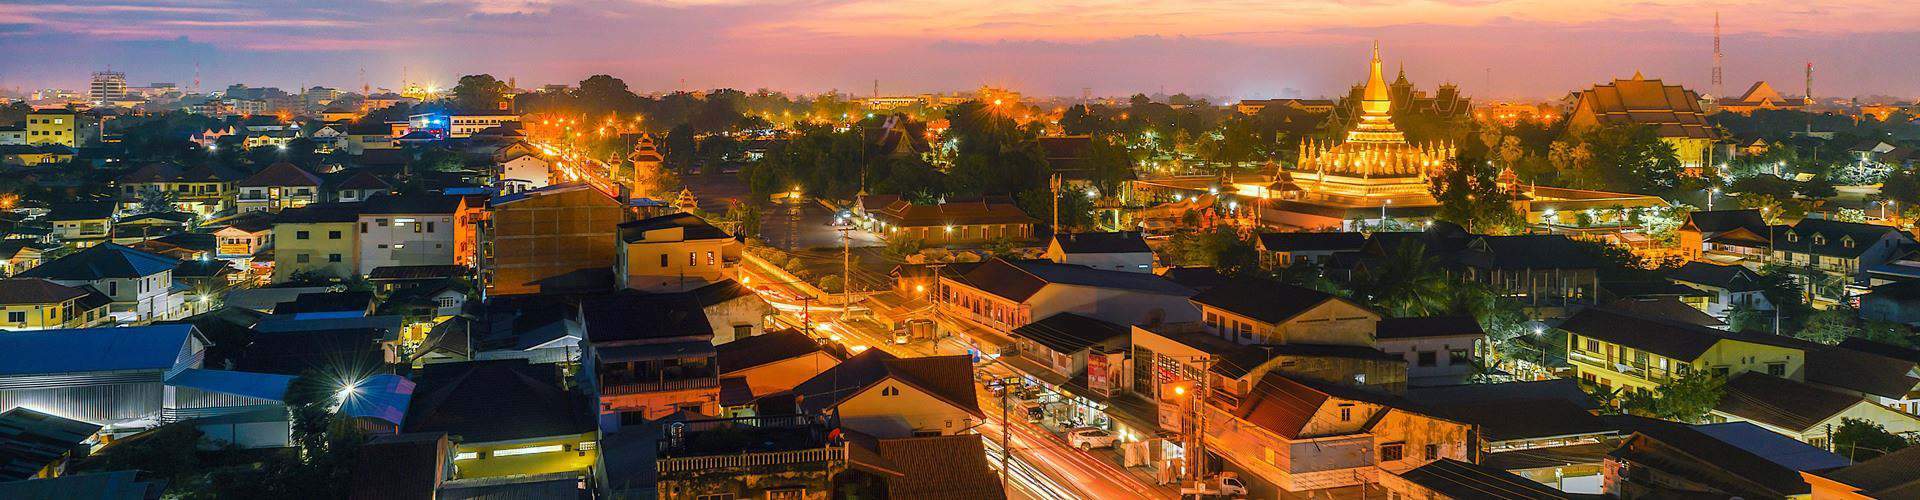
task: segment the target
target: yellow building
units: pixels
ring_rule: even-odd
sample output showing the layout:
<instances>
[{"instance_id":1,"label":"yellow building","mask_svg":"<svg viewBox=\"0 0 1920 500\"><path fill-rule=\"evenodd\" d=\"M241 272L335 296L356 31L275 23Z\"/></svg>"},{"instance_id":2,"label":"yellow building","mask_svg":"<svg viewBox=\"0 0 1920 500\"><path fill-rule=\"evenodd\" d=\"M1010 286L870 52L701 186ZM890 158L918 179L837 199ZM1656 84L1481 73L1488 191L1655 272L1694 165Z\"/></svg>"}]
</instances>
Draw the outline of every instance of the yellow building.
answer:
<instances>
[{"instance_id":1,"label":"yellow building","mask_svg":"<svg viewBox=\"0 0 1920 500\"><path fill-rule=\"evenodd\" d=\"M273 223L274 263L272 282L283 283L292 279L295 274L310 273L326 278L343 279L358 274L358 236L357 225L360 206L356 203L316 203L302 207L283 210Z\"/></svg>"},{"instance_id":2,"label":"yellow building","mask_svg":"<svg viewBox=\"0 0 1920 500\"><path fill-rule=\"evenodd\" d=\"M156 163L142 167L115 180L124 209L137 210L141 197L151 190L174 194L174 210L205 216L225 211L233 207L236 193L233 183L241 177L238 173L208 165L184 170L176 166Z\"/></svg>"},{"instance_id":3,"label":"yellow building","mask_svg":"<svg viewBox=\"0 0 1920 500\"><path fill-rule=\"evenodd\" d=\"M795 387L792 391L797 396L801 413L837 415L843 428L882 438L967 434L986 417L979 407L972 376L972 362L964 355L898 358L879 349L869 349Z\"/></svg>"},{"instance_id":4,"label":"yellow building","mask_svg":"<svg viewBox=\"0 0 1920 500\"><path fill-rule=\"evenodd\" d=\"M619 224L618 259L615 263L617 277L621 277L625 287L643 290L683 290L695 288L724 279L738 263L743 245L730 234L689 213L677 213Z\"/></svg>"},{"instance_id":5,"label":"yellow building","mask_svg":"<svg viewBox=\"0 0 1920 500\"><path fill-rule=\"evenodd\" d=\"M61 285L44 279L32 278L0 279L0 329L15 331L89 327L103 322L108 318L106 309L112 300L88 287L77 287Z\"/></svg>"},{"instance_id":6,"label":"yellow building","mask_svg":"<svg viewBox=\"0 0 1920 500\"><path fill-rule=\"evenodd\" d=\"M1239 344L1315 344L1322 345L1373 346L1375 332L1381 316L1358 303L1322 292L1301 287L1261 281L1237 280L1197 294L1191 300L1202 311L1207 330L1220 338Z\"/></svg>"},{"instance_id":7,"label":"yellow building","mask_svg":"<svg viewBox=\"0 0 1920 500\"><path fill-rule=\"evenodd\" d=\"M1647 318L1596 307L1585 309L1563 322L1560 328L1569 333L1567 355L1575 370L1575 376L1585 385L1624 391L1655 391L1662 383L1696 372L1705 372L1728 378L1749 371L1798 380L1804 379L1804 351L1783 346L1757 335L1738 334L1690 324Z\"/></svg>"},{"instance_id":8,"label":"yellow building","mask_svg":"<svg viewBox=\"0 0 1920 500\"><path fill-rule=\"evenodd\" d=\"M1667 85L1658 79L1647 79L1637 72L1631 79L1616 79L1610 84L1598 84L1587 90L1579 91L1577 101L1568 119L1569 132L1576 134L1607 125L1637 125L1653 127L1660 138L1673 146L1682 165L1695 172L1706 164L1708 152L1717 136L1705 121L1699 95L1678 85Z\"/></svg>"},{"instance_id":9,"label":"yellow building","mask_svg":"<svg viewBox=\"0 0 1920 500\"><path fill-rule=\"evenodd\" d=\"M495 477L575 472L585 474L598 459L597 430L591 400L583 393L565 388L557 365L531 364L524 359L429 364L420 374L413 404L408 407L404 425L406 432L444 432L457 438L454 461L455 478Z\"/></svg>"},{"instance_id":10,"label":"yellow building","mask_svg":"<svg viewBox=\"0 0 1920 500\"><path fill-rule=\"evenodd\" d=\"M78 147L79 113L69 109L42 109L31 112L27 118L26 133L27 145L57 144L69 147Z\"/></svg>"}]
</instances>

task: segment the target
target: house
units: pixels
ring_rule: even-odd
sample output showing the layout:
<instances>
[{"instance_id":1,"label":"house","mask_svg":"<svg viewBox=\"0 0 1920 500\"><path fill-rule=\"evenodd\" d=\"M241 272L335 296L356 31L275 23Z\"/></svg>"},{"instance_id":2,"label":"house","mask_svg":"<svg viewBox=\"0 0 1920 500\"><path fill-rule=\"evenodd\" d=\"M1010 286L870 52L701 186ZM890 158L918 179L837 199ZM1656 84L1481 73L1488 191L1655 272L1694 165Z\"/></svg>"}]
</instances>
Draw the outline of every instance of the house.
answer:
<instances>
[{"instance_id":1,"label":"house","mask_svg":"<svg viewBox=\"0 0 1920 500\"><path fill-rule=\"evenodd\" d=\"M1681 250L1689 261L1709 260L1721 264L1757 264L1764 261L1773 237L1771 228L1759 210L1750 209L1698 211L1689 213L1687 221L1676 231Z\"/></svg>"},{"instance_id":2,"label":"house","mask_svg":"<svg viewBox=\"0 0 1920 500\"><path fill-rule=\"evenodd\" d=\"M1124 231L1101 233L1068 233L1056 234L1051 238L1044 257L1054 263L1080 265L1096 269L1148 273L1153 271L1155 255L1140 232Z\"/></svg>"},{"instance_id":3,"label":"house","mask_svg":"<svg viewBox=\"0 0 1920 500\"><path fill-rule=\"evenodd\" d=\"M343 279L359 274L358 222L363 205L359 203L328 203L313 204L281 211L273 221L274 266L271 282L284 283L309 276L321 279Z\"/></svg>"},{"instance_id":4,"label":"house","mask_svg":"<svg viewBox=\"0 0 1920 500\"><path fill-rule=\"evenodd\" d=\"M595 383L603 429L658 419L680 411L709 416L718 414L720 390L713 329L701 309L681 303L645 299L637 292L623 290L614 294L588 297L581 302L579 322L586 331L581 358L585 377Z\"/></svg>"},{"instance_id":5,"label":"house","mask_svg":"<svg viewBox=\"0 0 1920 500\"><path fill-rule=\"evenodd\" d=\"M841 428L880 438L894 438L971 434L973 427L985 417L978 404L970 358L964 355L899 358L878 349L869 349L793 387L792 391L801 414L833 416Z\"/></svg>"},{"instance_id":6,"label":"house","mask_svg":"<svg viewBox=\"0 0 1920 500\"><path fill-rule=\"evenodd\" d=\"M1743 421L1817 447L1828 448L1833 438L1833 430L1841 425L1842 419L1861 419L1879 424L1889 432L1904 435L1920 433L1920 417L1895 410L1868 400L1860 395L1826 388L1782 377L1749 371L1733 377L1725 383L1722 397L1711 413L1714 418L1729 421Z\"/></svg>"},{"instance_id":7,"label":"house","mask_svg":"<svg viewBox=\"0 0 1920 500\"><path fill-rule=\"evenodd\" d=\"M444 433L454 439L453 478L469 478L558 473L585 473L597 461L596 432L593 399L563 383L561 370L555 365L531 364L523 360L497 360L431 364L426 366L420 374L412 403L408 406L403 431L409 433Z\"/></svg>"},{"instance_id":8,"label":"house","mask_svg":"<svg viewBox=\"0 0 1920 500\"><path fill-rule=\"evenodd\" d=\"M755 398L773 394L791 389L800 382L807 380L838 364L841 361L823 349L818 341L799 331L790 329L755 336L739 338L716 346L716 361L723 383L722 406L735 407L743 405ZM728 398L723 381L735 379L749 391L742 398Z\"/></svg>"},{"instance_id":9,"label":"house","mask_svg":"<svg viewBox=\"0 0 1920 500\"><path fill-rule=\"evenodd\" d=\"M1378 475L1379 486L1388 492L1388 497L1415 500L1463 500L1495 498L1509 500L1559 500L1584 497L1569 494L1540 483L1494 468L1449 458L1443 458L1401 473Z\"/></svg>"},{"instance_id":10,"label":"house","mask_svg":"<svg viewBox=\"0 0 1920 500\"><path fill-rule=\"evenodd\" d=\"M357 458L353 465L352 483L348 490L350 498L358 500L380 498L403 499L433 499L439 487L451 478L451 464L455 455L453 444L446 433L430 432L372 436L356 450Z\"/></svg>"},{"instance_id":11,"label":"house","mask_svg":"<svg viewBox=\"0 0 1920 500\"><path fill-rule=\"evenodd\" d=\"M70 459L85 455L87 444L95 441L95 434L102 429L101 425L56 416L24 407L14 407L0 414L0 482L60 477Z\"/></svg>"},{"instance_id":12,"label":"house","mask_svg":"<svg viewBox=\"0 0 1920 500\"><path fill-rule=\"evenodd\" d=\"M1201 310L1208 329L1221 338L1243 344L1282 344L1295 343L1362 346L1371 346L1381 316L1358 303L1323 292L1268 280L1242 279L1196 294L1190 301Z\"/></svg>"},{"instance_id":13,"label":"house","mask_svg":"<svg viewBox=\"0 0 1920 500\"><path fill-rule=\"evenodd\" d=\"M713 419L676 413L663 421L608 434L602 446L606 464L595 469L596 483L608 493L605 498L658 498L664 500L699 500L707 498L819 498L853 489L852 482L861 482L859 475L848 470L853 455L868 452L868 448L853 449L847 437L853 433L835 427L824 417L790 414ZM869 486L862 491L879 491ZM978 436L968 436L978 444Z\"/></svg>"},{"instance_id":14,"label":"house","mask_svg":"<svg viewBox=\"0 0 1920 500\"><path fill-rule=\"evenodd\" d=\"M0 322L0 330L19 331L90 327L104 322L112 317L106 312L111 299L87 286L67 286L37 278L14 278L0 280L0 310L5 313L4 322Z\"/></svg>"},{"instance_id":15,"label":"house","mask_svg":"<svg viewBox=\"0 0 1920 500\"><path fill-rule=\"evenodd\" d=\"M992 196L973 199L949 199L937 204L915 204L897 195L864 196L856 207L860 211L854 215L865 218L868 230L889 240L910 239L931 246L958 244L978 244L1001 240L1027 240L1033 237L1033 226L1039 222L1021 210L1009 196Z\"/></svg>"},{"instance_id":16,"label":"house","mask_svg":"<svg viewBox=\"0 0 1920 500\"><path fill-rule=\"evenodd\" d=\"M575 182L496 197L488 202L492 215L483 230L481 256L482 282L489 296L536 293L569 289L605 289L615 286L614 279L608 276L617 262L619 223L627 220L622 201L585 184Z\"/></svg>"},{"instance_id":17,"label":"house","mask_svg":"<svg viewBox=\"0 0 1920 500\"><path fill-rule=\"evenodd\" d=\"M1700 97L1694 92L1677 85L1666 85L1659 79L1646 79L1637 72L1631 79L1617 79L1609 84L1596 84L1591 89L1578 91L1573 109L1567 119L1569 130L1574 133L1582 133L1599 127L1628 125L1653 127L1660 140L1673 146L1683 167L1696 171L1706 164L1708 151L1718 136L1705 120Z\"/></svg>"},{"instance_id":18,"label":"house","mask_svg":"<svg viewBox=\"0 0 1920 500\"><path fill-rule=\"evenodd\" d=\"M1123 370L1126 355L1130 352L1131 328L1072 313L1059 313L1015 329L1011 334L1015 341L1015 349L998 359L1026 376L1028 381L1057 396L1058 403L1045 405L1045 417L1062 422L1082 422L1086 425L1107 427L1112 417L1103 411L1124 388Z\"/></svg>"},{"instance_id":19,"label":"house","mask_svg":"<svg viewBox=\"0 0 1920 500\"><path fill-rule=\"evenodd\" d=\"M1914 466L1915 460L1920 459L1920 447L1909 446L1880 456L1841 467L1825 470L1800 470L1801 477L1811 488L1811 500L1858 500L1920 497L1920 476Z\"/></svg>"},{"instance_id":20,"label":"house","mask_svg":"<svg viewBox=\"0 0 1920 500\"><path fill-rule=\"evenodd\" d=\"M89 287L110 298L109 313L117 322L140 323L178 319L186 316L185 297L187 291L177 287L171 271L179 264L178 260L110 243L102 243L62 257L16 275L20 278L38 278L69 287Z\"/></svg>"},{"instance_id":21,"label":"house","mask_svg":"<svg viewBox=\"0 0 1920 500\"><path fill-rule=\"evenodd\" d=\"M183 212L152 212L148 213L122 215L114 223L110 241L125 245L130 245L151 240L157 238L186 232L188 224L196 219L195 215Z\"/></svg>"},{"instance_id":22,"label":"house","mask_svg":"<svg viewBox=\"0 0 1920 500\"><path fill-rule=\"evenodd\" d=\"M622 281L622 287L642 290L684 290L719 281L728 277L739 263L744 246L733 236L690 213L677 213L622 223L618 225L620 239L614 263L615 273Z\"/></svg>"},{"instance_id":23,"label":"house","mask_svg":"<svg viewBox=\"0 0 1920 500\"><path fill-rule=\"evenodd\" d=\"M0 276L10 276L39 265L42 259L43 250L33 242L25 239L5 239L0 241Z\"/></svg>"},{"instance_id":24,"label":"house","mask_svg":"<svg viewBox=\"0 0 1920 500\"><path fill-rule=\"evenodd\" d=\"M1415 411L1398 397L1347 385L1293 378L1279 373L1268 373L1234 405L1211 402L1192 402L1202 410L1208 452L1222 458L1225 470L1237 472L1249 481L1253 496L1278 497L1284 493L1352 486L1382 472L1402 473L1441 459L1469 460L1471 426Z\"/></svg>"},{"instance_id":25,"label":"house","mask_svg":"<svg viewBox=\"0 0 1920 500\"><path fill-rule=\"evenodd\" d=\"M1802 498L1812 490L1799 472L1827 470L1848 465L1848 460L1820 448L1791 440L1747 423L1737 422L1691 426L1669 422L1644 420L1618 449L1608 453L1605 491L1612 497L1627 500L1658 498Z\"/></svg>"},{"instance_id":26,"label":"house","mask_svg":"<svg viewBox=\"0 0 1920 500\"><path fill-rule=\"evenodd\" d=\"M1197 309L1186 300L1193 291L1153 274L1107 270L1041 261L1012 261L997 258L980 263L963 273L941 273L935 302L949 318L965 320L1002 334L1038 319L1064 312L1070 312L1120 325L1195 321L1200 317Z\"/></svg>"},{"instance_id":27,"label":"house","mask_svg":"<svg viewBox=\"0 0 1920 500\"><path fill-rule=\"evenodd\" d=\"M1428 257L1437 260L1450 276L1460 280L1487 284L1530 307L1564 307L1593 301L1599 291L1598 271L1604 264L1567 236L1555 234L1497 236L1472 234L1455 224L1437 220L1422 232L1377 232L1371 235L1357 258L1347 261L1354 269L1346 274L1370 272L1370 263L1407 249L1418 248ZM1341 267L1338 258L1328 269Z\"/></svg>"},{"instance_id":28,"label":"house","mask_svg":"<svg viewBox=\"0 0 1920 500\"><path fill-rule=\"evenodd\" d=\"M878 439L855 438L848 443L849 448L861 448L861 452L849 453L850 467L881 477L890 498L944 498L994 500L1007 498L999 477L988 465L984 442L975 435L960 435Z\"/></svg>"},{"instance_id":29,"label":"house","mask_svg":"<svg viewBox=\"0 0 1920 500\"><path fill-rule=\"evenodd\" d=\"M1616 447L1624 425L1611 418L1594 414L1602 408L1576 381L1569 379L1549 379L1536 381L1467 384L1409 388L1404 397L1424 409L1451 420L1473 425L1478 433L1476 463L1524 477L1570 493L1598 494L1603 492L1605 454Z\"/></svg>"},{"instance_id":30,"label":"house","mask_svg":"<svg viewBox=\"0 0 1920 500\"><path fill-rule=\"evenodd\" d=\"M51 206L46 219L53 227L58 238L79 247L94 245L107 240L112 234L115 210L113 202L73 202L55 204Z\"/></svg>"},{"instance_id":31,"label":"house","mask_svg":"<svg viewBox=\"0 0 1920 500\"><path fill-rule=\"evenodd\" d=\"M918 158L931 153L933 149L928 139L927 123L910 119L905 113L895 113L885 117L878 127L868 126L861 126L867 153L871 157L902 158Z\"/></svg>"},{"instance_id":32,"label":"house","mask_svg":"<svg viewBox=\"0 0 1920 500\"><path fill-rule=\"evenodd\" d=\"M186 169L169 164L155 163L139 168L120 177L115 180L123 209L136 210L144 197L159 195L171 196L173 209L205 217L233 209L236 195L234 183L242 177L233 171L212 165L207 165Z\"/></svg>"},{"instance_id":33,"label":"house","mask_svg":"<svg viewBox=\"0 0 1920 500\"><path fill-rule=\"evenodd\" d=\"M364 201L376 195L390 194L393 188L390 184L367 170L356 170L331 185L332 201L341 202L355 202Z\"/></svg>"},{"instance_id":34,"label":"house","mask_svg":"<svg viewBox=\"0 0 1920 500\"><path fill-rule=\"evenodd\" d=\"M765 333L776 311L771 305L752 290L730 278L680 292L643 292L621 291L616 293L631 300L660 303L667 307L682 309L698 309L708 319L715 345L719 345Z\"/></svg>"},{"instance_id":35,"label":"house","mask_svg":"<svg viewBox=\"0 0 1920 500\"><path fill-rule=\"evenodd\" d=\"M452 265L456 263L458 240L475 238L475 228L456 223L455 218L465 202L464 197L428 194L385 195L369 198L358 215L357 240L358 264L354 274L364 276L377 267L403 266Z\"/></svg>"},{"instance_id":36,"label":"house","mask_svg":"<svg viewBox=\"0 0 1920 500\"><path fill-rule=\"evenodd\" d=\"M1770 311L1774 308L1766 298L1761 276L1745 267L1736 265L1722 265L1699 261L1691 261L1670 273L1668 277L1672 282L1706 292L1710 294L1703 312L1725 321L1737 307L1755 311Z\"/></svg>"},{"instance_id":37,"label":"house","mask_svg":"<svg viewBox=\"0 0 1920 500\"><path fill-rule=\"evenodd\" d=\"M1367 234L1354 232L1279 232L1279 233L1260 233L1255 241L1256 250L1260 253L1260 264L1269 269L1287 268L1296 264L1325 265L1335 253L1356 252L1362 249L1367 239Z\"/></svg>"},{"instance_id":38,"label":"house","mask_svg":"<svg viewBox=\"0 0 1920 500\"><path fill-rule=\"evenodd\" d=\"M1376 327L1376 346L1382 351L1404 357L1407 363L1407 376L1411 385L1444 385L1463 382L1478 363L1476 356L1486 338L1486 333L1472 316L1436 316L1438 317L1384 318L1379 320Z\"/></svg>"},{"instance_id":39,"label":"house","mask_svg":"<svg viewBox=\"0 0 1920 500\"><path fill-rule=\"evenodd\" d=\"M28 406L48 415L110 426L130 424L136 429L157 424L150 419L173 405L173 391L164 381L167 374L199 367L207 342L192 325L174 324L131 327L74 329L0 334L0 407Z\"/></svg>"},{"instance_id":40,"label":"house","mask_svg":"<svg viewBox=\"0 0 1920 500\"><path fill-rule=\"evenodd\" d=\"M1574 368L1574 374L1583 384L1609 390L1645 392L1656 390L1665 381L1697 372L1709 372L1722 377L1730 377L1750 371L1800 380L1805 378L1805 357L1803 349L1782 344L1778 336L1727 332L1704 326L1633 315L1601 307L1590 307L1563 321L1558 327L1568 333L1567 356Z\"/></svg>"},{"instance_id":41,"label":"house","mask_svg":"<svg viewBox=\"0 0 1920 500\"><path fill-rule=\"evenodd\" d=\"M75 150L68 146L57 144L42 144L40 145L8 145L0 146L0 165L15 165L25 167L33 167L66 163L73 160L75 156Z\"/></svg>"},{"instance_id":42,"label":"house","mask_svg":"<svg viewBox=\"0 0 1920 500\"><path fill-rule=\"evenodd\" d=\"M546 187L553 184L551 163L533 154L523 154L498 163L498 187L502 194L511 194Z\"/></svg>"},{"instance_id":43,"label":"house","mask_svg":"<svg viewBox=\"0 0 1920 500\"><path fill-rule=\"evenodd\" d=\"M233 183L240 192L235 204L240 212L257 211L277 212L287 208L296 208L321 201L322 182L320 178L290 163L278 162Z\"/></svg>"},{"instance_id":44,"label":"house","mask_svg":"<svg viewBox=\"0 0 1920 500\"><path fill-rule=\"evenodd\" d=\"M80 114L72 109L62 108L49 108L45 109L36 109L28 113L26 127L26 144L30 146L57 145L73 148L80 145L79 137L81 126Z\"/></svg>"},{"instance_id":45,"label":"house","mask_svg":"<svg viewBox=\"0 0 1920 500\"><path fill-rule=\"evenodd\" d=\"M218 242L216 257L228 259L239 259L250 258L273 245L273 221L269 218L257 217L238 218L226 226L212 232Z\"/></svg>"},{"instance_id":46,"label":"house","mask_svg":"<svg viewBox=\"0 0 1920 500\"><path fill-rule=\"evenodd\" d=\"M1833 304L1866 292L1874 282L1870 279L1875 271L1883 271L1917 244L1910 234L1893 227L1824 219L1806 218L1776 236L1769 262L1791 266L1806 280L1815 301Z\"/></svg>"}]
</instances>

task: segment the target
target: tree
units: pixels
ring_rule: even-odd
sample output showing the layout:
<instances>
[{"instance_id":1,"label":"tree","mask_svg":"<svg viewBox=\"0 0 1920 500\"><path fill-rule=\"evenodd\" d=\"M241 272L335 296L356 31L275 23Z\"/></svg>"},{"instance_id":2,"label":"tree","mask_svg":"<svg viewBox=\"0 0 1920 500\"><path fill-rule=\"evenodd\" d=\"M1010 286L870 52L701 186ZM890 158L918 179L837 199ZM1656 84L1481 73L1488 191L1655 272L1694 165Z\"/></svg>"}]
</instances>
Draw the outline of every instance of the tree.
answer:
<instances>
[{"instance_id":1,"label":"tree","mask_svg":"<svg viewBox=\"0 0 1920 500\"><path fill-rule=\"evenodd\" d=\"M1178 265L1211 267L1222 274L1235 275L1250 273L1258 270L1258 255L1251 239L1230 228L1220 227L1211 230L1182 232L1171 237L1163 250L1169 254L1170 259Z\"/></svg>"},{"instance_id":2,"label":"tree","mask_svg":"<svg viewBox=\"0 0 1920 500\"><path fill-rule=\"evenodd\" d=\"M1886 176L1880 191L1882 197L1908 207L1920 206L1920 173L1897 171Z\"/></svg>"},{"instance_id":3,"label":"tree","mask_svg":"<svg viewBox=\"0 0 1920 500\"><path fill-rule=\"evenodd\" d=\"M1440 263L1435 257L1428 255L1424 244L1408 239L1389 251L1384 259L1363 269L1355 288L1360 296L1395 317L1431 316L1444 313L1449 307L1450 280L1440 269Z\"/></svg>"},{"instance_id":4,"label":"tree","mask_svg":"<svg viewBox=\"0 0 1920 500\"><path fill-rule=\"evenodd\" d=\"M1693 371L1662 384L1654 391L1624 391L1621 397L1621 408L1630 414L1689 423L1703 423L1706 417L1718 404L1724 392L1724 379L1706 371Z\"/></svg>"},{"instance_id":5,"label":"tree","mask_svg":"<svg viewBox=\"0 0 1920 500\"><path fill-rule=\"evenodd\" d=\"M1449 161L1437 174L1429 177L1429 190L1441 205L1436 218L1458 224L1472 232L1483 234L1516 234L1525 224L1524 217L1514 204L1518 201L1515 192L1500 183L1498 172L1484 161L1472 159L1455 159Z\"/></svg>"},{"instance_id":6,"label":"tree","mask_svg":"<svg viewBox=\"0 0 1920 500\"><path fill-rule=\"evenodd\" d=\"M513 91L507 84L496 79L490 74L461 76L452 91L452 103L458 110L471 112L497 111Z\"/></svg>"},{"instance_id":7,"label":"tree","mask_svg":"<svg viewBox=\"0 0 1920 500\"><path fill-rule=\"evenodd\" d=\"M408 164L408 170L412 172L457 172L465 169L465 160L460 153L444 147L427 146L414 151L411 160Z\"/></svg>"},{"instance_id":8,"label":"tree","mask_svg":"<svg viewBox=\"0 0 1920 500\"><path fill-rule=\"evenodd\" d=\"M1871 420L1843 417L1840 425L1834 429L1832 438L1835 452L1856 462L1864 461L1911 446L1914 442L1907 438L1887 431L1882 425Z\"/></svg>"},{"instance_id":9,"label":"tree","mask_svg":"<svg viewBox=\"0 0 1920 500\"><path fill-rule=\"evenodd\" d=\"M1591 160L1584 162L1574 161L1573 182L1576 187L1611 191L1661 193L1670 192L1682 187L1682 167L1673 146L1661 140L1651 126L1615 125L1594 128L1578 136L1582 144L1591 155Z\"/></svg>"},{"instance_id":10,"label":"tree","mask_svg":"<svg viewBox=\"0 0 1920 500\"><path fill-rule=\"evenodd\" d=\"M175 209L174 204L177 200L177 196L174 192L150 187L140 192L138 202L138 210L142 213L148 213L169 212Z\"/></svg>"}]
</instances>

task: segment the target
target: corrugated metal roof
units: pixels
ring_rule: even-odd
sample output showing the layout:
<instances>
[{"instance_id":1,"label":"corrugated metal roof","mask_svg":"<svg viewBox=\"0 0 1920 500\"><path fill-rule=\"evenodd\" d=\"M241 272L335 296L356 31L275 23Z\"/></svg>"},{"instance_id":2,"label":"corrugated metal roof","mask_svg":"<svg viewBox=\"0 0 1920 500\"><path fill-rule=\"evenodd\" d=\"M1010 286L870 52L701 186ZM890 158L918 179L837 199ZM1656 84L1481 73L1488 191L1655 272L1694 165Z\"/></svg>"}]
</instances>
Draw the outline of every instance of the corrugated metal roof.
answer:
<instances>
[{"instance_id":1,"label":"corrugated metal roof","mask_svg":"<svg viewBox=\"0 0 1920 500\"><path fill-rule=\"evenodd\" d=\"M92 372L123 370L166 370L175 368L189 344L198 334L191 324L173 324L134 327L51 330L0 335L0 376Z\"/></svg>"}]
</instances>

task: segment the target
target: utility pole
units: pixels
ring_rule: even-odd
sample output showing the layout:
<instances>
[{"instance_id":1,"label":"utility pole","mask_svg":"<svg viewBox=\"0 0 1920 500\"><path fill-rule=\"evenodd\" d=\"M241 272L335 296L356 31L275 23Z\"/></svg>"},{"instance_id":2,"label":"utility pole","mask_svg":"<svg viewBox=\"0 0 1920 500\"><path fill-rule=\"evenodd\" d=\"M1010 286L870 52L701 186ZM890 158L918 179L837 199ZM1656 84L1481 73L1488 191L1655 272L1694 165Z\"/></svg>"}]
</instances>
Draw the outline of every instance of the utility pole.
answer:
<instances>
[{"instance_id":1,"label":"utility pole","mask_svg":"<svg viewBox=\"0 0 1920 500\"><path fill-rule=\"evenodd\" d=\"M1050 176L1050 186L1052 194L1051 198L1052 210L1052 223L1050 227L1050 232L1057 235L1060 231L1059 224L1059 216L1058 207L1060 195L1060 190L1062 186L1062 177L1057 173Z\"/></svg>"},{"instance_id":2,"label":"utility pole","mask_svg":"<svg viewBox=\"0 0 1920 500\"><path fill-rule=\"evenodd\" d=\"M1189 359L1198 361L1201 365L1198 386L1191 391L1187 402L1193 414L1191 429L1189 436L1190 440L1185 454L1187 475L1190 481L1200 482L1205 479L1204 467L1205 405L1210 398L1210 385L1206 379L1212 364L1211 356L1196 356Z\"/></svg>"},{"instance_id":3,"label":"utility pole","mask_svg":"<svg viewBox=\"0 0 1920 500\"><path fill-rule=\"evenodd\" d=\"M850 306L851 302L850 261L850 231L854 228L849 224L842 224L835 229L840 232L843 245L843 273L841 286L842 304L842 312L841 316L843 320L851 316Z\"/></svg>"},{"instance_id":4,"label":"utility pole","mask_svg":"<svg viewBox=\"0 0 1920 500\"><path fill-rule=\"evenodd\" d=\"M1009 419L1009 401L1012 385L1018 383L1019 379L1014 377L995 380L988 387L1000 389L1002 428L1001 442L1002 448L1000 471L1003 491L1007 492L1010 450L1009 444L1010 440L1010 429L1011 423Z\"/></svg>"}]
</instances>

